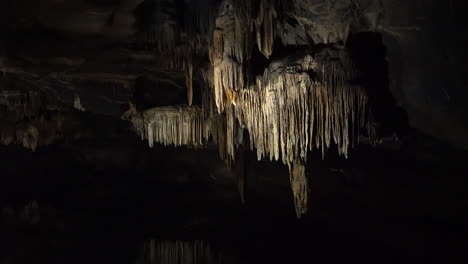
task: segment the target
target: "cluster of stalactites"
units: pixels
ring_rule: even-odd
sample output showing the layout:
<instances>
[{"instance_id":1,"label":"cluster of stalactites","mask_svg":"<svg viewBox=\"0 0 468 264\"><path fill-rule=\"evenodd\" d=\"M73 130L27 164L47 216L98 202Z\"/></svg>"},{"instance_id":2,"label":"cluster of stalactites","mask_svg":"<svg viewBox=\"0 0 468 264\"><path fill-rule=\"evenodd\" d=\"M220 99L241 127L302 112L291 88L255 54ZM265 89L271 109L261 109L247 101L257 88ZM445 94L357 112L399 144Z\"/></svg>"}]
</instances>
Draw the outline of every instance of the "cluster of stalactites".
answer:
<instances>
[{"instance_id":1,"label":"cluster of stalactites","mask_svg":"<svg viewBox=\"0 0 468 264\"><path fill-rule=\"evenodd\" d=\"M215 91L214 98L219 113L224 112L225 98L231 90L243 89L245 85L245 67L250 57L256 40L258 48L267 58L272 54L274 40L276 36L276 20L277 14L276 10L277 0L262 0L257 2L244 0L224 0L220 5L204 3L204 1L190 1L186 3L186 7L191 9L186 18L187 22L184 27L177 23L177 9L174 2L163 0L153 0L151 7L155 9L148 18L149 23L145 32L145 43L156 51L165 60L156 60L158 66L174 69L184 69L186 76L187 96L188 104L191 105L193 96L193 60L194 54L201 55L207 54L211 62L213 69L212 77ZM253 10L258 10L256 15Z\"/></svg>"},{"instance_id":2,"label":"cluster of stalactites","mask_svg":"<svg viewBox=\"0 0 468 264\"><path fill-rule=\"evenodd\" d=\"M200 107L176 106L160 107L154 108L141 112L136 111L135 107L131 106L129 110L124 114L124 118L131 121L142 139L147 139L150 147L153 147L155 143L159 143L165 146L171 145L178 146L202 146L204 141L208 134L206 124Z\"/></svg>"},{"instance_id":3,"label":"cluster of stalactites","mask_svg":"<svg viewBox=\"0 0 468 264\"><path fill-rule=\"evenodd\" d=\"M230 89L227 94L223 114L213 113L212 106L217 94L210 96L206 92L203 107L173 107L155 108L139 113L133 109L129 110L132 121L142 137L148 140L150 147L156 142L166 145L200 145L211 138L219 147L221 157L228 162L234 160L237 148L242 141L243 128L248 131L251 150L256 150L258 159L280 160L290 168L290 177L298 216L305 214L307 201L307 180L304 167L308 152L316 148L321 150L323 155L334 142L340 154L347 156L349 148L359 136L359 129L364 126L367 101L367 96L361 87L351 85L347 82L355 77L352 66L345 56L332 58L327 52L322 54L308 55L298 58L293 58L294 65L284 66L292 58L286 58L284 62L273 62L262 76L258 77L256 83L248 88L237 90ZM312 71L316 74L313 78L308 72Z\"/></svg>"},{"instance_id":4,"label":"cluster of stalactites","mask_svg":"<svg viewBox=\"0 0 468 264\"><path fill-rule=\"evenodd\" d=\"M367 101L367 96L361 87L351 85L346 81L353 78L352 65L342 65L347 60L336 60L325 57L319 61L308 55L296 61L296 65L288 67L277 67L273 64L265 71L264 75L258 78L256 84L248 89L241 89L229 98L234 98L231 104L225 106L226 117L228 121L227 131L235 131L234 127L237 123L249 132L251 149L256 150L258 159L280 160L290 168L290 177L298 216L305 213L307 201L307 180L305 173L304 165L307 159L307 153L315 148L321 149L323 155L335 143L341 155L347 156L349 148L359 136L359 129L364 126ZM235 145L234 137L227 135L228 146ZM233 149L227 148L228 156L234 156ZM308 71L315 71L316 79L312 78Z\"/></svg>"},{"instance_id":5,"label":"cluster of stalactites","mask_svg":"<svg viewBox=\"0 0 468 264\"><path fill-rule=\"evenodd\" d=\"M25 117L31 117L35 116L39 113L40 109L43 105L43 98L42 94L38 91L29 91L25 92L15 91L4 91L0 91L0 105L5 105L10 113L15 113L15 118L19 120Z\"/></svg>"},{"instance_id":6,"label":"cluster of stalactites","mask_svg":"<svg viewBox=\"0 0 468 264\"><path fill-rule=\"evenodd\" d=\"M248 130L252 149L256 149L258 159L268 158L272 160L279 160L288 165L298 160L306 160L308 152L315 147L321 149L324 155L333 142L338 146L339 153L346 156L354 135L357 136L357 130L364 125L364 118L367 98L364 92L360 87L348 85L346 81L351 77L351 73L343 67L341 61L328 60L318 63L309 54L296 65L294 69L289 68L279 69L274 67L265 71L264 75L258 78L256 85L247 89L240 90L232 97L234 101L225 109L231 109L240 125ZM309 69L315 71L319 79L315 80L308 74ZM229 120L229 110L226 114Z\"/></svg>"},{"instance_id":7,"label":"cluster of stalactites","mask_svg":"<svg viewBox=\"0 0 468 264\"><path fill-rule=\"evenodd\" d=\"M54 114L51 118L47 120L43 117L32 120L19 122L20 123L8 122L9 121L0 123L0 143L7 146L14 144L21 145L26 148L31 150L34 152L38 147L50 145L62 134L63 128L63 116L59 114Z\"/></svg>"},{"instance_id":8,"label":"cluster of stalactites","mask_svg":"<svg viewBox=\"0 0 468 264\"><path fill-rule=\"evenodd\" d=\"M157 143L166 146L170 145L177 146L200 147L204 146L210 139L219 146L220 157L224 160L228 162L234 159L235 145L239 145L233 138L236 133L228 129L233 126L228 121L225 115L214 114L212 115L207 113L206 109L195 106L178 106L158 107L149 109L139 113L134 106L130 104L130 109L124 114L123 118L132 122L134 127L142 140L147 140L150 147L153 147Z\"/></svg>"},{"instance_id":9,"label":"cluster of stalactites","mask_svg":"<svg viewBox=\"0 0 468 264\"><path fill-rule=\"evenodd\" d=\"M336 143L339 153L346 156L364 122L367 97L361 88L348 84L347 81L353 79L353 68L346 56L324 53L293 58L294 65L289 62L275 62L251 85L251 80L247 80L246 69L256 42L259 51L267 58L271 57L279 23L277 10L286 1L276 0L223 0L218 8L212 32L206 31L211 36L208 42L208 54L211 65L210 69L201 72L203 78L210 88L209 103L205 100L201 108L185 108L176 110L164 108L152 109L141 113L139 117L133 119L134 124L142 137L148 139L150 146L157 142L166 145L199 145L210 138L219 145L221 158L230 161L234 159L242 129L246 129L249 133L251 149L256 150L258 159L280 160L290 168L290 177L298 216L305 213L307 201L307 180L304 167L308 152L316 148L321 150L323 157L327 149ZM188 104L191 105L193 94L193 74L192 55L196 52L197 46L190 44L191 48L185 51L176 48L170 49L176 56L169 60L173 65L182 62L186 77ZM314 72L315 76L311 76L308 72ZM167 34L170 38L174 34Z\"/></svg>"},{"instance_id":10,"label":"cluster of stalactites","mask_svg":"<svg viewBox=\"0 0 468 264\"><path fill-rule=\"evenodd\" d=\"M63 117L60 113L51 114L49 118L46 118L41 114L45 107L44 94L37 90L23 91L14 91L2 90L0 93L0 105L5 106L1 114L3 117L0 126L0 144L7 145L17 144L34 151L39 147L49 145L55 140L62 131Z\"/></svg>"},{"instance_id":11,"label":"cluster of stalactites","mask_svg":"<svg viewBox=\"0 0 468 264\"><path fill-rule=\"evenodd\" d=\"M150 240L144 244L144 262L148 264L158 264L162 263L167 264L178 264L182 263L187 264L212 264L219 263L219 259L210 246L209 242L201 240L189 241L178 241L180 240L170 241Z\"/></svg>"},{"instance_id":12,"label":"cluster of stalactites","mask_svg":"<svg viewBox=\"0 0 468 264\"><path fill-rule=\"evenodd\" d=\"M267 58L272 54L274 41L276 36L276 21L277 15L275 7L277 1L269 0L261 0L259 3L258 12L254 18L252 9L256 9L253 5L253 1L243 1L225 0L221 6L216 21L216 28L213 33L212 44L209 51L210 59L213 70L214 96L217 108L219 113L223 112L225 107L225 98L234 92L245 88L246 82L244 72L254 47L252 44L256 40L258 48Z\"/></svg>"}]
</instances>

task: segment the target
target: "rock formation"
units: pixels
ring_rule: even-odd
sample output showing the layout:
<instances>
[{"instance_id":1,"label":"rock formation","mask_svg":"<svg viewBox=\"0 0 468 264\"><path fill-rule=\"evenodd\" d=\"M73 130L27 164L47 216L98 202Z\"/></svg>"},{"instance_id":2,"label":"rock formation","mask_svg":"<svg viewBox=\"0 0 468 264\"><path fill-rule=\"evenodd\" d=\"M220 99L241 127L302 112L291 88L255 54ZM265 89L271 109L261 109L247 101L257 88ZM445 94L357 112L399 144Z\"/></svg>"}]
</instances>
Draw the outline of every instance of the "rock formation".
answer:
<instances>
[{"instance_id":1,"label":"rock formation","mask_svg":"<svg viewBox=\"0 0 468 264\"><path fill-rule=\"evenodd\" d=\"M428 82L430 96L425 98L421 83L412 82L403 68L419 76L424 49L417 51L415 31L442 33L439 29L417 21L403 20L394 1L358 0L215 0L80 1L76 3L48 0L41 3L26 0L13 4L0 12L3 21L1 31L6 37L0 44L0 102L2 118L1 141L4 145L19 144L32 150L53 143L55 138L62 136L60 130L45 127L60 127L59 123L48 118L51 114L75 110L93 114L113 116L131 120L139 135L152 146L158 143L165 145L203 147L213 141L218 146L221 158L231 165L236 159L236 151L246 143L259 159L279 161L288 166L298 215L304 214L307 201L307 178L303 171L311 151L319 150L324 158L328 149L335 148L347 158L350 148L359 143L361 128L367 128L368 142L374 145L380 141L374 125L366 124L373 92L367 76L363 76L349 49L349 40L363 32L378 32L388 47L390 86L398 102L408 110L411 123L419 129L427 128L428 133L452 142L467 129L460 121L465 119L460 111L466 93L444 88L435 89L435 82ZM434 120L457 125L453 133L443 131L444 125L436 126ZM453 8L435 0L427 2L446 11L455 12ZM407 4L409 12L416 12L415 4ZM85 41L78 47L74 40L81 38ZM440 111L427 106L434 101ZM416 118L431 113L435 118ZM454 64L460 61L449 55ZM452 84L458 88L462 82Z\"/></svg>"}]
</instances>

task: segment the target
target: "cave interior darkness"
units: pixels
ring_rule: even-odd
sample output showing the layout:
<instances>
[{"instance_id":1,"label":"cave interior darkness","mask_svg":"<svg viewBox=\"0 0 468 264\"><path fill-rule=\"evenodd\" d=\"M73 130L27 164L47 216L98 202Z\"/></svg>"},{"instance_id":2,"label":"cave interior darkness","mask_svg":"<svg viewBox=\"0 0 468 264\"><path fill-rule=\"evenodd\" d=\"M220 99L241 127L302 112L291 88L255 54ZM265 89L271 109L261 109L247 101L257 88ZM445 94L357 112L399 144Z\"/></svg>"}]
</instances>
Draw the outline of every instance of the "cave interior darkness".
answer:
<instances>
[{"instance_id":1,"label":"cave interior darkness","mask_svg":"<svg viewBox=\"0 0 468 264\"><path fill-rule=\"evenodd\" d=\"M105 0L47 1L19 0L0 11L0 162L0 264L53 263L230 263L423 263L430 262L451 263L468 261L468 153L466 105L468 101L465 71L467 38L460 36L463 1L335 0ZM291 147L293 160L281 160L290 152L280 149L280 160L270 160L274 152L266 139L264 155L258 160L259 135L274 134L276 124L288 139L314 126L320 127L306 144L320 144L306 149L307 156L298 156L303 143L299 135ZM200 145L173 143L171 135L194 136L210 123L209 137ZM283 114L299 122L318 113L323 105L330 106L309 123L276 123ZM296 106L293 93L284 92L305 86L309 89L305 101ZM206 115L222 122L221 129L209 122L181 131L197 119L206 122ZM321 56L331 57L332 73L320 72ZM249 127L249 116L263 118L265 126ZM168 145L155 135L163 124ZM322 149L330 122L331 143ZM175 116L189 114L179 127ZM362 125L353 126L361 114L364 118ZM289 82L283 90L276 78ZM303 105L308 109L307 118L299 108ZM235 116L233 129L229 124L230 116ZM221 52L216 44L221 35ZM249 100L259 103L250 108ZM365 109L354 116L354 109ZM307 108L312 101L319 106ZM236 152L229 157L231 145ZM303 168L301 176L293 171ZM154 146L147 145L154 137Z\"/></svg>"}]
</instances>

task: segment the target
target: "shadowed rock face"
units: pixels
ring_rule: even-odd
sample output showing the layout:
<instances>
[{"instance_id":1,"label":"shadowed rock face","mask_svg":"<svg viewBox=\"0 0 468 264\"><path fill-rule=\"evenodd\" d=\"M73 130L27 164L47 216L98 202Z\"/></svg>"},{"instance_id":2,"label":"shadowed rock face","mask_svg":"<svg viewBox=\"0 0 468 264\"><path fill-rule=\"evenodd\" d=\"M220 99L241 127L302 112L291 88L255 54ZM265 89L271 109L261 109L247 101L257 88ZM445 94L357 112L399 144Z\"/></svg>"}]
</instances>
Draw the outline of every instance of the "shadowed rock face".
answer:
<instances>
[{"instance_id":1,"label":"shadowed rock face","mask_svg":"<svg viewBox=\"0 0 468 264\"><path fill-rule=\"evenodd\" d=\"M466 86L466 69L463 65L467 54L463 47L467 42L466 35L457 33L461 29L462 11L463 1L418 1L410 3L395 1L383 1L384 7L389 15L385 18L384 27L382 34L388 53L390 84L392 92L402 107L406 109L412 126L428 134L445 140L457 146L466 148L467 144L462 135L466 134L468 121L463 113L467 102L468 94L463 87ZM403 5L407 5L405 13L400 11Z\"/></svg>"}]
</instances>

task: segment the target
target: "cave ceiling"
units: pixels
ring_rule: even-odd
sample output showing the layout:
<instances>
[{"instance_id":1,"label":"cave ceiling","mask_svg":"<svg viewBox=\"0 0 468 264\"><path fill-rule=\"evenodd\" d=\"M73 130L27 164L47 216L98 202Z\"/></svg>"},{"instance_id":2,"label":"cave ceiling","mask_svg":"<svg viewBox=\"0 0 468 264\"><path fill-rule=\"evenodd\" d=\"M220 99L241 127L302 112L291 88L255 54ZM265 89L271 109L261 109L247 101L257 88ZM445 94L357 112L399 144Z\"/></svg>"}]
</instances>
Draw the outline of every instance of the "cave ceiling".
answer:
<instances>
[{"instance_id":1,"label":"cave ceiling","mask_svg":"<svg viewBox=\"0 0 468 264\"><path fill-rule=\"evenodd\" d=\"M84 112L126 120L139 136L151 146L158 144L201 148L213 141L219 148L220 157L228 163L234 162L240 145L248 145L257 155L258 159L277 160L288 165L298 217L305 212L307 201L307 178L303 172L309 151L326 152L331 147L344 156L365 137L370 144L376 141L369 116L372 111L372 89L382 89L363 84L360 70L348 48L349 40L363 33L374 33L380 35L385 46L388 65L388 87L399 106L406 111L411 126L425 133L462 147L468 147L466 136L468 124L464 106L468 100L462 56L467 53L462 44L466 40L457 33L460 1L337 0L179 0L17 0L4 4L0 10L0 90L1 140L4 145L18 144L33 150L67 136L76 136L65 123L78 118L75 112ZM359 131L367 129L367 134L361 136ZM75 124L74 130L85 129Z\"/></svg>"}]
</instances>

